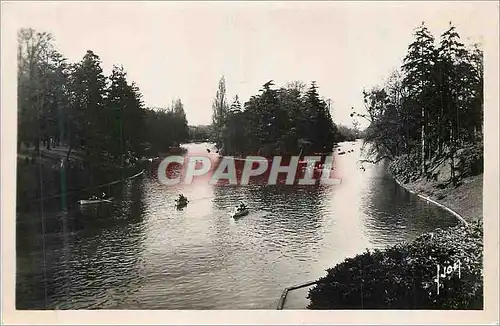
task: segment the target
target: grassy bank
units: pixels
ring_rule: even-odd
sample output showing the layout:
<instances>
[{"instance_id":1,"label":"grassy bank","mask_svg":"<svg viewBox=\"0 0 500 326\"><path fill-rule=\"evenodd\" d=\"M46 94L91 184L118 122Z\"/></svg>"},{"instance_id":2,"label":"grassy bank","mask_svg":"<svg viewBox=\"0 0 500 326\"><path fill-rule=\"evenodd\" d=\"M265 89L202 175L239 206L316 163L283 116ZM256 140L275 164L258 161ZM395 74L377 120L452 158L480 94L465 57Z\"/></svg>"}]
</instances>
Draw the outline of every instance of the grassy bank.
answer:
<instances>
[{"instance_id":1,"label":"grassy bank","mask_svg":"<svg viewBox=\"0 0 500 326\"><path fill-rule=\"evenodd\" d=\"M423 173L417 156L402 155L394 159L389 165L389 169L393 176L404 188L433 200L451 209L460 215L468 222L482 220L483 161L483 147L481 143L465 146L457 151L452 161L447 155L430 158L426 162L427 173Z\"/></svg>"}]
</instances>

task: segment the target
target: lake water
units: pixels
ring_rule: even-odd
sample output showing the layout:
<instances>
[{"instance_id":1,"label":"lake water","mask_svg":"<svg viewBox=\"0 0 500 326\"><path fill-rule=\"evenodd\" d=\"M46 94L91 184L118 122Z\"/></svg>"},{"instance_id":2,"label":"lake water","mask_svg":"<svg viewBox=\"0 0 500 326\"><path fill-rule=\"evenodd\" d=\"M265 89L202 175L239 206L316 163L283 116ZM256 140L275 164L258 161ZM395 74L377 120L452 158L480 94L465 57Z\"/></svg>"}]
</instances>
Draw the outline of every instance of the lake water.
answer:
<instances>
[{"instance_id":1,"label":"lake water","mask_svg":"<svg viewBox=\"0 0 500 326\"><path fill-rule=\"evenodd\" d=\"M458 223L450 214L418 198L399 187L382 166L365 164L365 170L359 169L360 142L340 143L342 149L355 151L335 158L336 173L343 179L340 185L293 186L279 185L220 186L208 184L205 179L190 185L166 186L158 182L156 170L152 169L142 176L126 182L120 187L111 191L116 199L112 205L81 210L75 203L79 198L67 197L68 211L60 211L58 202L44 203L43 212L45 222L42 229L41 211L18 213L17 232L17 251L16 304L18 309L274 309L284 288L296 284L314 280L324 275L326 269L369 248L380 248L414 238L424 232ZM306 289L290 291L284 309L304 309L308 303ZM251 209L250 215L235 221L230 215L238 201L244 201ZM174 200L181 191L190 199L189 206L179 211L174 206ZM205 153L210 144L187 144L189 154Z\"/></svg>"}]
</instances>

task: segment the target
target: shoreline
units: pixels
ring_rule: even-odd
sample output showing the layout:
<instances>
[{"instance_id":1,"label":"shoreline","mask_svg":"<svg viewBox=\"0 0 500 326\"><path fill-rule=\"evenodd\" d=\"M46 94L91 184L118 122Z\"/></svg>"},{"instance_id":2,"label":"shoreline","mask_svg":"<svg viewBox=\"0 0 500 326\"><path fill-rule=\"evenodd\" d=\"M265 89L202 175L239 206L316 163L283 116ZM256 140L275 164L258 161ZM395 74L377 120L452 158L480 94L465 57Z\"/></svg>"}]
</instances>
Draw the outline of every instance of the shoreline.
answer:
<instances>
[{"instance_id":1,"label":"shoreline","mask_svg":"<svg viewBox=\"0 0 500 326\"><path fill-rule=\"evenodd\" d=\"M89 186L90 185L85 186L81 188L76 188L66 189L66 191L53 193L43 197L37 196L26 196L17 199L16 209L19 209L21 204L30 204L42 201L50 200L71 194L80 193L113 185L128 180L133 179L145 173L146 169L144 166L137 165L132 167L128 167L130 173L128 176L124 176L120 178L105 182L101 184Z\"/></svg>"},{"instance_id":2,"label":"shoreline","mask_svg":"<svg viewBox=\"0 0 500 326\"><path fill-rule=\"evenodd\" d=\"M469 224L462 215L461 215L449 207L446 206L434 200L429 197L424 196L421 194L413 190L408 187L405 187L395 176L394 179L398 185L407 191L445 210L446 210L456 217L459 221L467 226L469 225Z\"/></svg>"},{"instance_id":3,"label":"shoreline","mask_svg":"<svg viewBox=\"0 0 500 326\"><path fill-rule=\"evenodd\" d=\"M457 218L459 222L468 227L472 221L482 220L482 196L483 174L471 177L465 178L462 185L452 189L447 189L441 190L436 187L434 183L421 179L404 184L392 173L390 174L399 186L422 199L427 201L449 212ZM283 310L288 292L318 283L320 280L315 280L296 285L290 286L283 289L281 296L277 304L277 310ZM457 203L457 197L459 197L464 189L474 192L480 190L479 203L477 196L467 196L468 200ZM475 211L478 205L481 211L480 218L471 218L470 214L464 215L471 211ZM437 197L445 195L448 201L440 201ZM440 190L437 196L436 195L436 190ZM473 185L473 187L468 187L468 185ZM473 207L467 207L468 205Z\"/></svg>"},{"instance_id":4,"label":"shoreline","mask_svg":"<svg viewBox=\"0 0 500 326\"><path fill-rule=\"evenodd\" d=\"M466 225L483 219L482 208L483 178L483 174L480 175L464 178L461 185L455 188L450 188L440 189L436 186L436 182L426 180L421 178L406 184L402 183L397 177L392 175L397 184L411 193L446 210L452 214L462 223Z\"/></svg>"},{"instance_id":5,"label":"shoreline","mask_svg":"<svg viewBox=\"0 0 500 326\"><path fill-rule=\"evenodd\" d=\"M385 302L386 309L460 309L484 309L483 268L482 262L484 249L483 245L482 206L483 174L462 179L458 187L441 187L438 183L421 178L405 184L401 183L395 175L390 173L397 184L411 193L453 214L461 223L443 229L439 228L422 234L412 241L387 247L381 251L371 250L349 257L328 269L326 275L308 284L299 285L304 287L312 283L316 284L308 293L309 304L306 309L367 309L378 309L381 302ZM438 299L428 290L434 286L431 275L435 275L435 265L440 266L449 265L451 261L467 261L465 282L457 284L450 284L446 290L451 299ZM380 292L381 286L394 279L396 290ZM359 296L363 297L366 292L368 300L359 302ZM281 297L286 297L290 288L285 288ZM278 302L278 310L282 309L284 298ZM350 275L357 271L361 277L354 278ZM413 288L409 295L404 289Z\"/></svg>"}]
</instances>

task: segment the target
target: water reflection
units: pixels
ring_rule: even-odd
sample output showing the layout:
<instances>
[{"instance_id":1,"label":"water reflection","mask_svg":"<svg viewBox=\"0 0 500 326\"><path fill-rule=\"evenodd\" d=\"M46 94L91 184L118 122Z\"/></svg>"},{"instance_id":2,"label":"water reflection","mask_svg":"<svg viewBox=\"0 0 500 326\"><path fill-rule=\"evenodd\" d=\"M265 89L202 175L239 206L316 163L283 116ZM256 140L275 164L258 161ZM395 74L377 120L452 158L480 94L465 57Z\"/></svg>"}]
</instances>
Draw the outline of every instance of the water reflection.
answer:
<instances>
[{"instance_id":1,"label":"water reflection","mask_svg":"<svg viewBox=\"0 0 500 326\"><path fill-rule=\"evenodd\" d=\"M367 189L363 197L364 204L365 228L367 234L370 238L370 242L375 247L383 247L416 237L422 233L431 229L436 225L443 228L457 224L457 219L448 214L444 214L440 208L421 199L399 186L385 171L382 166L373 167L378 171L372 178L372 182L367 184ZM378 189L386 189L382 192ZM396 201L399 205L393 205Z\"/></svg>"},{"instance_id":2,"label":"water reflection","mask_svg":"<svg viewBox=\"0 0 500 326\"><path fill-rule=\"evenodd\" d=\"M67 213L47 210L46 243L48 306L63 308L158 309L274 309L284 287L318 278L337 262L370 248L384 246L403 239L408 240L423 232L455 222L447 213L426 204L398 187L380 166L366 166L365 171L358 169L359 143L345 143L340 146L355 151L335 158L336 173L342 178L342 184L334 186L317 185L309 186L264 185L254 184L246 186L210 185L203 177L188 185L165 186L158 182L155 166L142 177L109 192L117 199L115 203L95 210L79 211L78 206L70 208ZM44 296L42 238L38 212L20 213L17 226L18 244L17 308L44 308ZM250 206L250 214L236 221L229 216L240 200ZM304 295L291 295L285 307L302 308L307 304ZM174 201L181 192L190 199L189 205L180 211L175 208ZM206 154L207 144L188 145L188 155ZM78 199L72 198L67 203L74 203Z\"/></svg>"},{"instance_id":3,"label":"water reflection","mask_svg":"<svg viewBox=\"0 0 500 326\"><path fill-rule=\"evenodd\" d=\"M45 226L45 234L42 233L41 212L23 213L17 224L17 236L16 305L18 309L28 308L45 309L72 309L102 307L116 304L121 298L139 278L139 274L142 231L140 227L144 204L141 200L142 186L141 180L125 182L113 190L118 199L113 205L96 209L86 208L81 210L77 205L70 205L67 211L52 212L53 207L57 206L60 199L44 202ZM68 198L68 203L76 202L76 197Z\"/></svg>"}]
</instances>

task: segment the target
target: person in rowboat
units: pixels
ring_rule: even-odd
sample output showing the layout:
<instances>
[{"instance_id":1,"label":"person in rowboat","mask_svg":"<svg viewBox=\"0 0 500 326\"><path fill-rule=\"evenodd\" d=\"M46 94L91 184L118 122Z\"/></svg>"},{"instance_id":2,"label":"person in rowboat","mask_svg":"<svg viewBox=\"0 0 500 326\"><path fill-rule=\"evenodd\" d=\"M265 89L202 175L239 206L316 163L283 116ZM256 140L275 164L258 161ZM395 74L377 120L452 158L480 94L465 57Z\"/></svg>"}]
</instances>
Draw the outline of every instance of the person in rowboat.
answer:
<instances>
[{"instance_id":1,"label":"person in rowboat","mask_svg":"<svg viewBox=\"0 0 500 326\"><path fill-rule=\"evenodd\" d=\"M100 197L95 194L93 195L88 199L91 200L95 200L93 201L99 200L104 198L102 197Z\"/></svg>"},{"instance_id":2,"label":"person in rowboat","mask_svg":"<svg viewBox=\"0 0 500 326\"><path fill-rule=\"evenodd\" d=\"M248 208L247 207L243 202L240 202L240 204L238 208L237 207L237 211L244 211Z\"/></svg>"},{"instance_id":3,"label":"person in rowboat","mask_svg":"<svg viewBox=\"0 0 500 326\"><path fill-rule=\"evenodd\" d=\"M187 202L187 197L183 196L185 195L179 194L179 198L177 199L177 203L180 204L188 203Z\"/></svg>"},{"instance_id":4,"label":"person in rowboat","mask_svg":"<svg viewBox=\"0 0 500 326\"><path fill-rule=\"evenodd\" d=\"M102 195L99 197L95 195L92 195L88 200L96 201L97 200L103 200L105 198L105 194L103 192Z\"/></svg>"}]
</instances>

